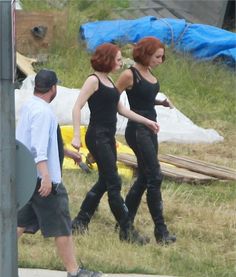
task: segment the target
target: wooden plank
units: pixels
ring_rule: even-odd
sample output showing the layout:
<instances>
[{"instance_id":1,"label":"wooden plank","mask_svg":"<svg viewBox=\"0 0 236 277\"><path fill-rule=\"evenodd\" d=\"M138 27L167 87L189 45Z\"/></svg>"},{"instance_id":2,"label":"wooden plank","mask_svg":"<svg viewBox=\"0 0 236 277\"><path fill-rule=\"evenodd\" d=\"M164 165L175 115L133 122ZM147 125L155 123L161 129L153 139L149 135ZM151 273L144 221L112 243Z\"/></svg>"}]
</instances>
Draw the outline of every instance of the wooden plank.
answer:
<instances>
[{"instance_id":1,"label":"wooden plank","mask_svg":"<svg viewBox=\"0 0 236 277\"><path fill-rule=\"evenodd\" d=\"M32 65L32 63L38 61L35 59L31 59L26 57L22 55L18 52L16 52L16 60L17 66L20 70L21 71L27 76L31 75L36 74Z\"/></svg>"},{"instance_id":2,"label":"wooden plank","mask_svg":"<svg viewBox=\"0 0 236 277\"><path fill-rule=\"evenodd\" d=\"M186 169L177 167L173 167L172 165L165 164L161 162L160 162L162 173L163 171L163 175L174 180L178 182L184 182L196 184L200 184L217 180L216 178L202 174L194 172L191 171Z\"/></svg>"},{"instance_id":3,"label":"wooden plank","mask_svg":"<svg viewBox=\"0 0 236 277\"><path fill-rule=\"evenodd\" d=\"M227 167L221 166L215 164L189 158L185 157L181 157L173 155L159 155L158 157L160 161L175 165L176 166L188 169L189 170L200 173L215 177L220 179L235 180L236 180L236 170Z\"/></svg>"},{"instance_id":4,"label":"wooden plank","mask_svg":"<svg viewBox=\"0 0 236 277\"><path fill-rule=\"evenodd\" d=\"M174 180L178 182L199 183L204 183L213 181L218 179L211 176L206 175L194 172L188 170L183 168L179 168L175 166L164 163L160 163L163 174L163 175ZM122 162L137 169L137 160L135 156L131 154L118 153L117 158L119 162Z\"/></svg>"}]
</instances>

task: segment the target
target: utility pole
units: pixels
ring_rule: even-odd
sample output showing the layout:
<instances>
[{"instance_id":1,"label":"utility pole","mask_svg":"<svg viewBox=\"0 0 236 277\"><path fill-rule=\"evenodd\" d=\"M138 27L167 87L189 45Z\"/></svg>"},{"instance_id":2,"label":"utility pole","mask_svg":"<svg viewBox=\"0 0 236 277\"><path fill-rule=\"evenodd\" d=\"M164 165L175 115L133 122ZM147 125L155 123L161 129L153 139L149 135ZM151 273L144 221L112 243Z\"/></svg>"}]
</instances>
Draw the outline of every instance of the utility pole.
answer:
<instances>
[{"instance_id":1,"label":"utility pole","mask_svg":"<svg viewBox=\"0 0 236 277\"><path fill-rule=\"evenodd\" d=\"M13 25L14 1L8 0L0 0L0 277L17 277L18 273L17 258L17 247L16 224L17 207L15 177L15 155L16 151L15 136L14 88L13 84L15 67L14 62L15 53L14 44L14 30Z\"/></svg>"}]
</instances>

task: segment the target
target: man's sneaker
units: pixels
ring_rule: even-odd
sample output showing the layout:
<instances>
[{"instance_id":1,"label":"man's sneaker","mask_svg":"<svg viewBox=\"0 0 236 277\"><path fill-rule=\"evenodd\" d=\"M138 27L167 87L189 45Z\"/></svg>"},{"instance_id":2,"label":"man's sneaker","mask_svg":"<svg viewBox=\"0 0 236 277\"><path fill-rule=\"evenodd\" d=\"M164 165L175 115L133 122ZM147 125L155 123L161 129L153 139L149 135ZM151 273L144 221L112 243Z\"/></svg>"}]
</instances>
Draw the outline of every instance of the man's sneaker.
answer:
<instances>
[{"instance_id":1,"label":"man's sneaker","mask_svg":"<svg viewBox=\"0 0 236 277\"><path fill-rule=\"evenodd\" d=\"M170 235L168 231L165 232L161 234L157 232L155 232L155 234L156 242L162 244L166 245L176 242L176 236L174 235Z\"/></svg>"},{"instance_id":2,"label":"man's sneaker","mask_svg":"<svg viewBox=\"0 0 236 277\"><path fill-rule=\"evenodd\" d=\"M77 275L73 276L69 273L68 272L67 277L98 277L102 276L102 273L100 272L95 272L87 270L83 268L79 268Z\"/></svg>"},{"instance_id":3,"label":"man's sneaker","mask_svg":"<svg viewBox=\"0 0 236 277\"><path fill-rule=\"evenodd\" d=\"M74 234L78 234L83 235L88 232L88 223L82 221L76 218L72 221L72 233Z\"/></svg>"}]
</instances>

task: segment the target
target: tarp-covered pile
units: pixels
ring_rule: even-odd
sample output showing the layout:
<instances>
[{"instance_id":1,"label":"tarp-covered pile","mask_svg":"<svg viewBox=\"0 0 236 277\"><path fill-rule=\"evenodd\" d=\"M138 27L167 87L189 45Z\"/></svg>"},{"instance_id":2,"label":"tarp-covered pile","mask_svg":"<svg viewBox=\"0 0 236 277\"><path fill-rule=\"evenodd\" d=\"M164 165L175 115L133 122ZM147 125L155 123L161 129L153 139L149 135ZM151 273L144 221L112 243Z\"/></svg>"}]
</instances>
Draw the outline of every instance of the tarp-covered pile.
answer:
<instances>
[{"instance_id":1,"label":"tarp-covered pile","mask_svg":"<svg viewBox=\"0 0 236 277\"><path fill-rule=\"evenodd\" d=\"M192 24L187 22L183 19L176 19L164 18L158 19L152 16L148 16L137 19L129 20L121 20L101 21L91 22L81 25L80 30L81 38L85 40L90 51L94 51L97 46L107 42L118 42L119 44L134 43L146 36L153 36L158 38L167 45L173 46L176 51L190 54L195 58L203 60L221 60L231 67L235 67L236 61L236 34L213 26L201 24Z\"/></svg>"}]
</instances>

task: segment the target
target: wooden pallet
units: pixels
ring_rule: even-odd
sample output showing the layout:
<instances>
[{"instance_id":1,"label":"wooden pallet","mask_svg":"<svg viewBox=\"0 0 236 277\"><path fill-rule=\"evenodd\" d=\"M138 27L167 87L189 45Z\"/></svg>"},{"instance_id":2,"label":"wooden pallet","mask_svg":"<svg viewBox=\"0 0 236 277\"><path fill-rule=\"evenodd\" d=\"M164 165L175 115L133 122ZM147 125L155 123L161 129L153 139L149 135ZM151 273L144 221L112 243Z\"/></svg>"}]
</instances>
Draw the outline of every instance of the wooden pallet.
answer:
<instances>
[{"instance_id":1,"label":"wooden pallet","mask_svg":"<svg viewBox=\"0 0 236 277\"><path fill-rule=\"evenodd\" d=\"M162 171L165 177L172 179L178 182L185 182L198 184L203 183L209 183L216 180L235 180L236 175L234 170L226 167L222 167L213 164L191 159L190 158L188 164L188 158L184 157L179 157L171 155L159 155L159 158ZM137 160L135 156L131 154L118 153L118 161L130 166L137 168ZM196 171L195 168L195 164L196 166Z\"/></svg>"}]
</instances>

